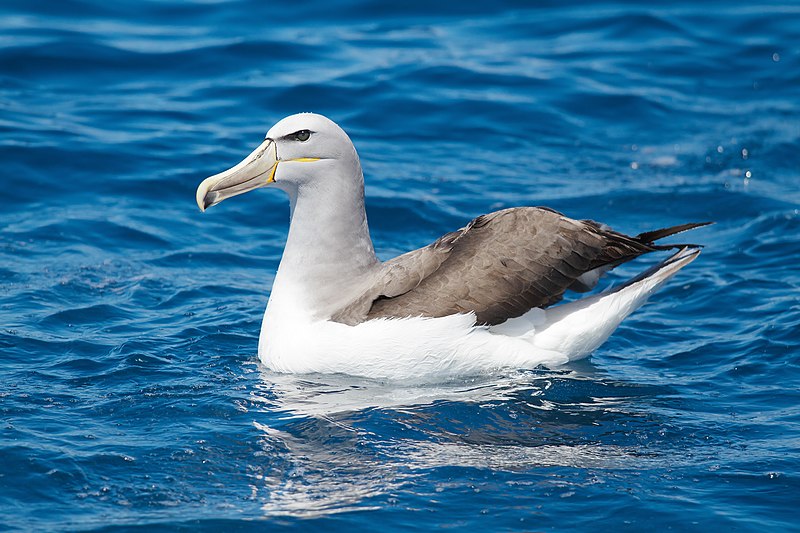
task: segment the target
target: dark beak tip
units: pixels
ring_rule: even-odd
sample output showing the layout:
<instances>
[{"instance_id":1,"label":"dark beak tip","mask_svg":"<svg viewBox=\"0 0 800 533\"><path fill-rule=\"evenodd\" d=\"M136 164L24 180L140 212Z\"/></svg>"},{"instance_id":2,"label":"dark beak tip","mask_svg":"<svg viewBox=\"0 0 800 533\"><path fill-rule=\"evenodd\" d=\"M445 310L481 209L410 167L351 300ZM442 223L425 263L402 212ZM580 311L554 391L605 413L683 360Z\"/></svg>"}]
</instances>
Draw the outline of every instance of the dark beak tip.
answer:
<instances>
[{"instance_id":1,"label":"dark beak tip","mask_svg":"<svg viewBox=\"0 0 800 533\"><path fill-rule=\"evenodd\" d=\"M204 212L210 207L216 204L218 199L218 195L212 191L207 193L204 197L202 203L201 211Z\"/></svg>"}]
</instances>

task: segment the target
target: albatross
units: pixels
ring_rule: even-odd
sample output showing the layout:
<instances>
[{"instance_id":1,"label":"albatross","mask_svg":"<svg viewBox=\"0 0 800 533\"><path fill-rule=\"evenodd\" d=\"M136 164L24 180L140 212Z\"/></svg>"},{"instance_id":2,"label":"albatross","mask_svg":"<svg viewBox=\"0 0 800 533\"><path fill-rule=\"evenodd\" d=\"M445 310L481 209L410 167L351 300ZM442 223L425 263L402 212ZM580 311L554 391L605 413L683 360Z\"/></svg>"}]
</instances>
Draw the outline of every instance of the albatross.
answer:
<instances>
[{"instance_id":1,"label":"albatross","mask_svg":"<svg viewBox=\"0 0 800 533\"><path fill-rule=\"evenodd\" d=\"M230 197L263 187L284 190L290 201L290 223L286 243L264 315L258 346L259 359L272 371L291 373L340 373L388 380L439 381L510 369L552 367L583 358L600 346L624 319L701 251L698 245L661 245L655 241L709 223L690 223L629 236L590 220L575 220L545 207L514 207L479 216L457 231L447 233L431 244L383 262L376 256L368 228L364 199L364 179L357 151L346 132L325 116L303 112L283 119L269 130L263 143L236 166L205 179L197 189L196 200L201 212ZM586 292L594 288L603 274L622 263L657 250L676 250L671 256L618 287L558 305L566 291Z\"/></svg>"}]
</instances>

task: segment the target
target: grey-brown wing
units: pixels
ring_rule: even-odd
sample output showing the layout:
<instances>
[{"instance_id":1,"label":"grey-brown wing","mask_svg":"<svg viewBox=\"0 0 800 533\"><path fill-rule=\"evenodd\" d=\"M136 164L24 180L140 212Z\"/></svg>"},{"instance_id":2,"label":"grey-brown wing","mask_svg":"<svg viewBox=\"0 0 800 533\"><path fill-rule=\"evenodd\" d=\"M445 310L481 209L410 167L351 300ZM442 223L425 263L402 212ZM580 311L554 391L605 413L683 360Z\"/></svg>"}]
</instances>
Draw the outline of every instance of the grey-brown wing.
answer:
<instances>
[{"instance_id":1,"label":"grey-brown wing","mask_svg":"<svg viewBox=\"0 0 800 533\"><path fill-rule=\"evenodd\" d=\"M368 314L374 306L375 302L400 296L414 290L426 279L439 269L444 261L448 258L454 244L462 234L471 228L472 223L458 231L446 234L432 244L396 257L384 263L372 286L353 302L351 302L332 316L332 320L352 325L362 322L369 318ZM402 316L400 315L380 315L384 316Z\"/></svg>"},{"instance_id":2,"label":"grey-brown wing","mask_svg":"<svg viewBox=\"0 0 800 533\"><path fill-rule=\"evenodd\" d=\"M594 222L573 220L549 209L528 207L508 209L476 218L466 228L446 235L431 245L386 263L382 280L368 296L371 301L365 318L421 316L439 317L457 313L475 312L479 323L493 325L523 314L532 308L548 306L560 300L564 292L573 285L580 286L579 278L585 273L602 267L615 265L660 247L612 231ZM365 300L362 304L362 312L367 309Z\"/></svg>"}]
</instances>

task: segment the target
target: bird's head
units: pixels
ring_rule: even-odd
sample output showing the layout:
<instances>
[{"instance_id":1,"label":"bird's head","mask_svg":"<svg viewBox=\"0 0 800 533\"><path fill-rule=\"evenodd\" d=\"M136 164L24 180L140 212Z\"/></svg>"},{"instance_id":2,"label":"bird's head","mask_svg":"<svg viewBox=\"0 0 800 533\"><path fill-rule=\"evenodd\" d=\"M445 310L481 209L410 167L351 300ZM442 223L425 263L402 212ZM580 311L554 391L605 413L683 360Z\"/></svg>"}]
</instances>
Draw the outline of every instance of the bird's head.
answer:
<instances>
[{"instance_id":1,"label":"bird's head","mask_svg":"<svg viewBox=\"0 0 800 533\"><path fill-rule=\"evenodd\" d=\"M263 187L276 187L292 194L302 187L320 185L320 180L337 180L339 176L361 176L360 167L354 146L346 133L336 123L321 115L310 113L301 113L284 118L269 130L264 141L249 155L234 167L205 179L197 189L196 200L201 211L230 197ZM346 168L345 172L334 172L343 165L350 167L357 167L358 171L354 173L352 168Z\"/></svg>"}]
</instances>

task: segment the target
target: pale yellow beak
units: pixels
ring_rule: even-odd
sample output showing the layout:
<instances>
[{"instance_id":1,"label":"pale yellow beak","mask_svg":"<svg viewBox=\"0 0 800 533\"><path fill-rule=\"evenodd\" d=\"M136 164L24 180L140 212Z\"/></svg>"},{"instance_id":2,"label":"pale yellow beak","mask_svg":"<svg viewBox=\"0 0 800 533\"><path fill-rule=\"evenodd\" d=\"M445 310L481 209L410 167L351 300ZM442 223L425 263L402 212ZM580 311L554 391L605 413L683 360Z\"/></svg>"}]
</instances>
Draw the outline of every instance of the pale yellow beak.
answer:
<instances>
[{"instance_id":1,"label":"pale yellow beak","mask_svg":"<svg viewBox=\"0 0 800 533\"><path fill-rule=\"evenodd\" d=\"M265 186L273 182L278 163L275 141L267 139L242 161L230 169L207 178L199 186L196 193L197 204L201 211L219 203L227 198L244 193L257 188Z\"/></svg>"}]
</instances>

